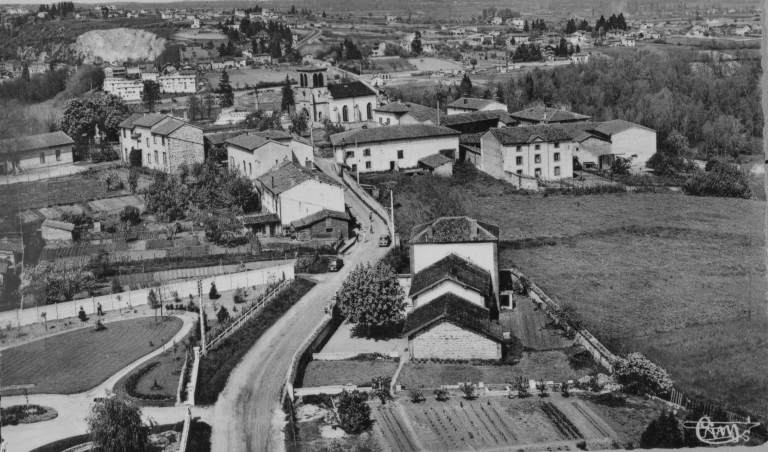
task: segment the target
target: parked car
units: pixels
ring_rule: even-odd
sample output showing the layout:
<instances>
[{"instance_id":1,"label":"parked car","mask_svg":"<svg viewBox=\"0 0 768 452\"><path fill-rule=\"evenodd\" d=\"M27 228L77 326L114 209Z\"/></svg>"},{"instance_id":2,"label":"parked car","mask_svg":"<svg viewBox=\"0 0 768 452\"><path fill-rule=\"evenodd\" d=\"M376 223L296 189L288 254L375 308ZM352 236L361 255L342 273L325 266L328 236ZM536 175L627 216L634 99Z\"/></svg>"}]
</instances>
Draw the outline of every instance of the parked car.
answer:
<instances>
[{"instance_id":1,"label":"parked car","mask_svg":"<svg viewBox=\"0 0 768 452\"><path fill-rule=\"evenodd\" d=\"M343 259L339 258L333 258L329 260L328 265L328 271L330 272L334 272L338 271L342 268L344 264Z\"/></svg>"},{"instance_id":2,"label":"parked car","mask_svg":"<svg viewBox=\"0 0 768 452\"><path fill-rule=\"evenodd\" d=\"M388 247L391 243L391 237L387 234L382 234L379 239L379 246L382 247Z\"/></svg>"}]
</instances>

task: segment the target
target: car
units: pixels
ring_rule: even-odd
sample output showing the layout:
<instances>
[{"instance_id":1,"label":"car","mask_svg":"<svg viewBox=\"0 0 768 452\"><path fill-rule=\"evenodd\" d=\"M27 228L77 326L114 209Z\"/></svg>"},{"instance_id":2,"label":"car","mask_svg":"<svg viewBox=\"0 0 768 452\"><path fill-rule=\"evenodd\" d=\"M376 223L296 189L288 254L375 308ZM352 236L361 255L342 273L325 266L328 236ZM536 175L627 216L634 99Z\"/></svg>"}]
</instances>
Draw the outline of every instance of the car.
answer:
<instances>
[{"instance_id":1,"label":"car","mask_svg":"<svg viewBox=\"0 0 768 452\"><path fill-rule=\"evenodd\" d=\"M333 258L329 260L328 265L328 271L331 272L336 272L340 270L343 266L344 264L343 259L339 258Z\"/></svg>"},{"instance_id":2,"label":"car","mask_svg":"<svg viewBox=\"0 0 768 452\"><path fill-rule=\"evenodd\" d=\"M391 237L387 234L382 234L379 239L379 247L388 247L391 243Z\"/></svg>"}]
</instances>

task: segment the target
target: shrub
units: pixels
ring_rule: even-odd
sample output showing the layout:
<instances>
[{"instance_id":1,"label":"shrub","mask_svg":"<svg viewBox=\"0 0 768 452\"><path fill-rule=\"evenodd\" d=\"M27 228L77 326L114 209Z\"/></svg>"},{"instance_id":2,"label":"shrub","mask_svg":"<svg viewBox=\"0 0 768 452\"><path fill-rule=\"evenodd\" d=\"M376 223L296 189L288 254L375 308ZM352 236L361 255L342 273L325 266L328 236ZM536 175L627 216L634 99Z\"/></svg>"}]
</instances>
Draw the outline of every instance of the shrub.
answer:
<instances>
[{"instance_id":1,"label":"shrub","mask_svg":"<svg viewBox=\"0 0 768 452\"><path fill-rule=\"evenodd\" d=\"M136 390L136 387L141 378L153 369L161 364L160 362L152 362L142 367L131 375L127 380L125 384L125 392L131 397L138 399L160 401L175 400L175 396L170 396L159 394L147 394L141 393Z\"/></svg>"},{"instance_id":2,"label":"shrub","mask_svg":"<svg viewBox=\"0 0 768 452\"><path fill-rule=\"evenodd\" d=\"M435 398L439 401L447 401L449 398L449 394L448 390L443 388L439 388L434 391Z\"/></svg>"},{"instance_id":3,"label":"shrub","mask_svg":"<svg viewBox=\"0 0 768 452\"><path fill-rule=\"evenodd\" d=\"M658 418L651 421L641 436L640 441L640 447L644 449L651 449L658 448L673 449L682 448L684 445L684 436L683 427L675 415L671 412L663 411Z\"/></svg>"},{"instance_id":4,"label":"shrub","mask_svg":"<svg viewBox=\"0 0 768 452\"><path fill-rule=\"evenodd\" d=\"M372 379L372 389L371 396L374 397L379 398L382 404L385 405L388 400L392 400L393 398L390 392L391 382L391 377L379 377Z\"/></svg>"},{"instance_id":5,"label":"shrub","mask_svg":"<svg viewBox=\"0 0 768 452\"><path fill-rule=\"evenodd\" d=\"M121 286L118 281L117 278L112 278L111 285L111 291L113 294L116 293L120 293L123 291Z\"/></svg>"},{"instance_id":6,"label":"shrub","mask_svg":"<svg viewBox=\"0 0 768 452\"><path fill-rule=\"evenodd\" d=\"M142 167L142 154L140 150L138 149L132 149L129 154L129 158L130 166L133 167Z\"/></svg>"},{"instance_id":7,"label":"shrub","mask_svg":"<svg viewBox=\"0 0 768 452\"><path fill-rule=\"evenodd\" d=\"M248 294L246 289L244 288L237 288L234 293L233 298L234 303L237 304L246 303Z\"/></svg>"},{"instance_id":8,"label":"shrub","mask_svg":"<svg viewBox=\"0 0 768 452\"><path fill-rule=\"evenodd\" d=\"M220 296L218 292L214 281L213 283L212 281L211 286L209 293L209 299L214 300L214 299L218 299Z\"/></svg>"},{"instance_id":9,"label":"shrub","mask_svg":"<svg viewBox=\"0 0 768 452\"><path fill-rule=\"evenodd\" d=\"M562 383L561 388L561 393L563 397L570 397L570 389L569 385L567 381L566 381Z\"/></svg>"},{"instance_id":10,"label":"shrub","mask_svg":"<svg viewBox=\"0 0 768 452\"><path fill-rule=\"evenodd\" d=\"M624 386L625 391L634 394L643 395L648 394L657 395L666 393L672 388L673 382L665 370L649 360L639 353L631 353L625 358L618 358L614 364L614 376L620 384Z\"/></svg>"},{"instance_id":11,"label":"shrub","mask_svg":"<svg viewBox=\"0 0 768 452\"><path fill-rule=\"evenodd\" d=\"M225 306L221 306L219 310L216 315L217 319L219 323L224 323L228 320L230 319L230 315L228 311Z\"/></svg>"},{"instance_id":12,"label":"shrub","mask_svg":"<svg viewBox=\"0 0 768 452\"><path fill-rule=\"evenodd\" d=\"M474 386L470 383L465 383L460 386L460 389L467 400L471 400L477 397L476 391Z\"/></svg>"},{"instance_id":13,"label":"shrub","mask_svg":"<svg viewBox=\"0 0 768 452\"><path fill-rule=\"evenodd\" d=\"M409 391L410 398L413 403L420 403L425 401L426 399L422 391L417 389L416 389Z\"/></svg>"},{"instance_id":14,"label":"shrub","mask_svg":"<svg viewBox=\"0 0 768 452\"><path fill-rule=\"evenodd\" d=\"M368 397L366 393L355 390L356 391L345 391L341 393L338 399L337 408L338 415L342 429L349 433L356 433L366 429L370 422L371 407L366 403Z\"/></svg>"},{"instance_id":15,"label":"shrub","mask_svg":"<svg viewBox=\"0 0 768 452\"><path fill-rule=\"evenodd\" d=\"M24 424L34 423L52 419L57 417L57 411L52 408L30 404L18 405L0 408L0 426Z\"/></svg>"},{"instance_id":16,"label":"shrub","mask_svg":"<svg viewBox=\"0 0 768 452\"><path fill-rule=\"evenodd\" d=\"M538 385L537 383L537 388L539 392L540 397L548 397L548 390L546 385L544 381L540 381Z\"/></svg>"},{"instance_id":17,"label":"shrub","mask_svg":"<svg viewBox=\"0 0 768 452\"><path fill-rule=\"evenodd\" d=\"M611 173L617 175L626 175L630 173L631 167L631 159L628 159L620 157L615 157L612 163L611 168Z\"/></svg>"},{"instance_id":18,"label":"shrub","mask_svg":"<svg viewBox=\"0 0 768 452\"><path fill-rule=\"evenodd\" d=\"M120 221L124 223L128 223L129 224L134 225L138 224L141 220L140 216L140 212L138 208L133 206L127 206L120 212Z\"/></svg>"},{"instance_id":19,"label":"shrub","mask_svg":"<svg viewBox=\"0 0 768 452\"><path fill-rule=\"evenodd\" d=\"M522 398L526 398L530 396L530 392L529 391L528 386L522 378L518 381L517 385L518 397Z\"/></svg>"},{"instance_id":20,"label":"shrub","mask_svg":"<svg viewBox=\"0 0 768 452\"><path fill-rule=\"evenodd\" d=\"M699 172L685 182L683 189L686 194L695 196L726 197L743 198L748 199L752 196L748 176L735 166L727 164L715 163L708 172Z\"/></svg>"}]
</instances>

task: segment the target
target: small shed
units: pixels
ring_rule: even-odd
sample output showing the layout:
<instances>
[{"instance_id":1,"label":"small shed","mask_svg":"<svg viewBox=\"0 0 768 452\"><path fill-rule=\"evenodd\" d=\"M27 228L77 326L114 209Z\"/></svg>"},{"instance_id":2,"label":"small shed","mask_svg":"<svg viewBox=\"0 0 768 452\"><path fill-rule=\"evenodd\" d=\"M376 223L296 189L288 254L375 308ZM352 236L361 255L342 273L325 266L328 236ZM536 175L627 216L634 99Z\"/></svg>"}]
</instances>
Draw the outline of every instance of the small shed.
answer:
<instances>
[{"instance_id":1,"label":"small shed","mask_svg":"<svg viewBox=\"0 0 768 452\"><path fill-rule=\"evenodd\" d=\"M337 239L341 236L345 240L349 238L350 234L350 226L352 219L349 213L325 209L300 219L294 221L290 224L295 233L297 240L328 239Z\"/></svg>"},{"instance_id":2,"label":"small shed","mask_svg":"<svg viewBox=\"0 0 768 452\"><path fill-rule=\"evenodd\" d=\"M45 241L72 241L74 237L75 224L71 223L47 219L42 223L42 236Z\"/></svg>"},{"instance_id":3,"label":"small shed","mask_svg":"<svg viewBox=\"0 0 768 452\"><path fill-rule=\"evenodd\" d=\"M449 177L453 175L453 160L441 154L433 154L419 160L418 163L419 167L425 171L436 175Z\"/></svg>"},{"instance_id":4,"label":"small shed","mask_svg":"<svg viewBox=\"0 0 768 452\"><path fill-rule=\"evenodd\" d=\"M274 237L282 234L282 230L281 221L278 215L274 213L260 213L258 214L242 216L243 225L250 229L255 236L260 237Z\"/></svg>"},{"instance_id":5,"label":"small shed","mask_svg":"<svg viewBox=\"0 0 768 452\"><path fill-rule=\"evenodd\" d=\"M23 244L19 241L4 240L0 240L0 260L8 260L14 265L22 261L21 260L23 250Z\"/></svg>"}]
</instances>

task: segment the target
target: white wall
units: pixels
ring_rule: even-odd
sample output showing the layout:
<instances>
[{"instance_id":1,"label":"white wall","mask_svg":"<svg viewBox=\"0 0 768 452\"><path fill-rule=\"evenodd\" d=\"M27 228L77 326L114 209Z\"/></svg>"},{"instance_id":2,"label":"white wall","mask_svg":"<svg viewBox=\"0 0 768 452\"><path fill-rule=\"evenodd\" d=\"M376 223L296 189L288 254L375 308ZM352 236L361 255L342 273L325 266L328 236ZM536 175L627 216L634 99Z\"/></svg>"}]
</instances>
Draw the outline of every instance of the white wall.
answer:
<instances>
[{"instance_id":1,"label":"white wall","mask_svg":"<svg viewBox=\"0 0 768 452\"><path fill-rule=\"evenodd\" d=\"M371 104L372 113L371 121L375 116L373 109L377 108L376 95L371 95L362 97L339 99L330 99L328 113L332 122L344 122L342 114L343 107L347 105L348 111L348 122L353 122L368 121L367 112L367 103ZM355 107L359 109L359 118Z\"/></svg>"},{"instance_id":2,"label":"white wall","mask_svg":"<svg viewBox=\"0 0 768 452\"><path fill-rule=\"evenodd\" d=\"M284 226L294 221L325 209L342 212L345 212L344 194L344 190L341 186L332 185L314 180L307 180L280 194L279 199L278 214Z\"/></svg>"},{"instance_id":3,"label":"white wall","mask_svg":"<svg viewBox=\"0 0 768 452\"><path fill-rule=\"evenodd\" d=\"M395 162L395 168L414 168L418 166L418 160L430 155L437 154L441 150L452 149L458 154L458 134L449 136L430 137L415 139L390 141L386 142L360 144L355 148L354 144L335 148L335 158L338 163L346 163L351 167L359 163L359 172L387 171L391 169L390 162ZM370 149L370 157L364 156L364 149ZM403 150L403 158L398 158L398 150ZM354 156L349 158L345 157L348 152L354 152ZM366 168L366 162L371 162L371 168Z\"/></svg>"},{"instance_id":4,"label":"white wall","mask_svg":"<svg viewBox=\"0 0 768 452\"><path fill-rule=\"evenodd\" d=\"M396 114L391 112L378 112L374 111L374 120L377 124L382 125L395 125L400 123Z\"/></svg>"},{"instance_id":5,"label":"white wall","mask_svg":"<svg viewBox=\"0 0 768 452\"><path fill-rule=\"evenodd\" d=\"M295 140L291 140L289 146L292 152L293 152L294 160L296 163L302 166L307 167L306 162L311 161L314 167L314 150L313 146Z\"/></svg>"},{"instance_id":6,"label":"white wall","mask_svg":"<svg viewBox=\"0 0 768 452\"><path fill-rule=\"evenodd\" d=\"M159 77L160 89L161 93L193 93L197 92L197 77L194 75L169 75Z\"/></svg>"},{"instance_id":7,"label":"white wall","mask_svg":"<svg viewBox=\"0 0 768 452\"><path fill-rule=\"evenodd\" d=\"M465 242L463 243L420 243L412 244L412 250L413 256L411 264L411 270L413 274L417 273L423 269L452 253L454 253L490 272L494 289L494 296L498 297L498 266L496 242Z\"/></svg>"},{"instance_id":8,"label":"white wall","mask_svg":"<svg viewBox=\"0 0 768 452\"><path fill-rule=\"evenodd\" d=\"M646 162L657 151L657 139L656 132L651 130L638 127L634 127L618 133L611 136L611 153L624 158L628 158L637 155L632 160L632 165L638 167L645 167Z\"/></svg>"},{"instance_id":9,"label":"white wall","mask_svg":"<svg viewBox=\"0 0 768 452\"><path fill-rule=\"evenodd\" d=\"M452 281L443 281L437 285L423 292L413 299L413 307L414 309L425 305L438 297L447 293L451 293L480 306L485 307L485 301L483 296L475 290L465 287Z\"/></svg>"},{"instance_id":10,"label":"white wall","mask_svg":"<svg viewBox=\"0 0 768 452\"><path fill-rule=\"evenodd\" d=\"M119 78L105 78L103 85L104 92L107 92L118 96L127 101L140 101L144 87L142 81L138 80L131 80Z\"/></svg>"},{"instance_id":11,"label":"white wall","mask_svg":"<svg viewBox=\"0 0 768 452\"><path fill-rule=\"evenodd\" d=\"M73 162L72 144L29 151L24 153L19 156L19 165L25 170L49 167ZM7 161L7 171L11 171L13 167L11 163L11 159L4 156L3 159ZM44 162L40 161L40 154L44 154ZM56 154L57 149L59 152L59 158L57 161Z\"/></svg>"},{"instance_id":12,"label":"white wall","mask_svg":"<svg viewBox=\"0 0 768 452\"><path fill-rule=\"evenodd\" d=\"M252 179L256 179L266 173L272 168L284 160L292 158L292 152L289 146L277 142L271 141L252 152L231 144L227 144L227 159L229 168L238 170Z\"/></svg>"},{"instance_id":13,"label":"white wall","mask_svg":"<svg viewBox=\"0 0 768 452\"><path fill-rule=\"evenodd\" d=\"M435 358L442 359L501 359L501 345L485 337L447 322L443 322L419 334L409 342L409 348L412 358L417 359Z\"/></svg>"},{"instance_id":14,"label":"white wall","mask_svg":"<svg viewBox=\"0 0 768 452\"><path fill-rule=\"evenodd\" d=\"M539 177L546 180L554 180L573 177L572 158L574 144L570 142L555 143L538 140L527 144L504 146L490 133L486 133L481 139L481 150L480 169L491 176L505 180L509 179L503 172L535 176L540 169ZM536 155L540 156L540 160L537 164ZM535 146L539 146L538 151Z\"/></svg>"}]
</instances>

